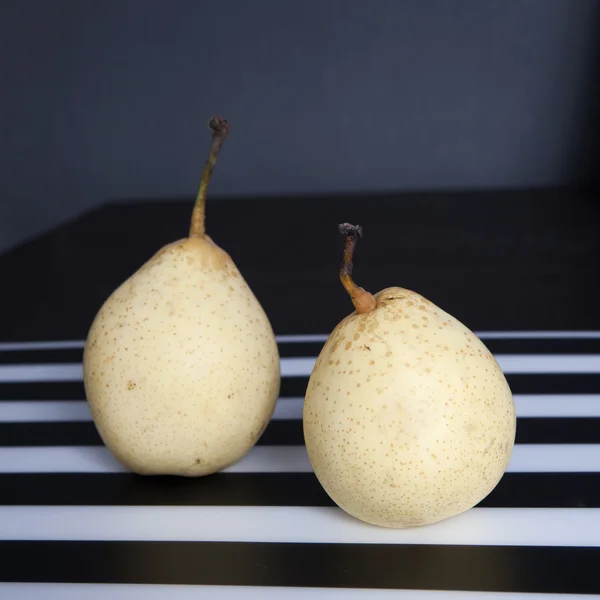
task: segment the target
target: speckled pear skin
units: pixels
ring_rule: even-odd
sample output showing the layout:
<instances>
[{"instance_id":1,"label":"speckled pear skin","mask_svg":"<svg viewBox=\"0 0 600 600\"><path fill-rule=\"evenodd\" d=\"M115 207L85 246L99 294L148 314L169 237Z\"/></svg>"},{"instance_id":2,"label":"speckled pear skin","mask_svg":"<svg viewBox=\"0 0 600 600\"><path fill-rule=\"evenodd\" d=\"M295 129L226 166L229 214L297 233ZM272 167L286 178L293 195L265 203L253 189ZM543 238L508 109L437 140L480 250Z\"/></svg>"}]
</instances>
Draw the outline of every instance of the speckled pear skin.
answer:
<instances>
[{"instance_id":1,"label":"speckled pear skin","mask_svg":"<svg viewBox=\"0 0 600 600\"><path fill-rule=\"evenodd\" d=\"M405 528L435 523L467 511L488 495L503 477L512 452L516 431L515 406L509 385L496 360L484 344L459 321L416 292L392 286L375 294L376 309L364 314L352 313L336 326L322 349L310 378L304 404L304 433L308 454L315 473L323 488L338 506L351 515L370 524L393 528Z\"/></svg>"},{"instance_id":2,"label":"speckled pear skin","mask_svg":"<svg viewBox=\"0 0 600 600\"><path fill-rule=\"evenodd\" d=\"M280 387L280 362L274 333L266 314L229 255L206 236L183 239L165 246L112 293L97 313L86 340L83 363L85 391L93 419L102 440L117 460L128 469L142 475L170 474L191 477L215 473L240 460L254 446L273 414Z\"/></svg>"}]
</instances>

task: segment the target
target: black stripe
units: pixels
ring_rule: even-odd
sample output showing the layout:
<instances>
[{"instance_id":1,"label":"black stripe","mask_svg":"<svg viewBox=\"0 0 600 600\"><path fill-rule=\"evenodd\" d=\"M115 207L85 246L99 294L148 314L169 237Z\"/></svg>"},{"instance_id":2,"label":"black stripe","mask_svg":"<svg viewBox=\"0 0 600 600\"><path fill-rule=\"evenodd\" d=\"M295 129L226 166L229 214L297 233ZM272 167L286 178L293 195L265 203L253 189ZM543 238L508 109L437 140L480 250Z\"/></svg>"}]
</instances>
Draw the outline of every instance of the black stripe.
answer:
<instances>
[{"instance_id":1,"label":"black stripe","mask_svg":"<svg viewBox=\"0 0 600 600\"><path fill-rule=\"evenodd\" d=\"M0 365L16 364L81 363L83 356L83 348L58 348L56 349L39 349L17 350L0 350ZM300 343L278 343L279 354L281 358L306 357L317 357L323 346L323 342L304 342ZM598 350L600 354L600 347Z\"/></svg>"},{"instance_id":2,"label":"black stripe","mask_svg":"<svg viewBox=\"0 0 600 600\"><path fill-rule=\"evenodd\" d=\"M600 374L510 374L506 376L513 394L589 394L600 393ZM83 383L79 381L71 382L42 382L0 383L0 401L5 400L84 400L85 396ZM281 379L281 397L300 397L304 396L309 377L286 377Z\"/></svg>"},{"instance_id":3,"label":"black stripe","mask_svg":"<svg viewBox=\"0 0 600 600\"><path fill-rule=\"evenodd\" d=\"M469 546L388 544L240 543L223 542L81 542L30 541L0 541L0 580L26 582L111 583L316 587L420 589L538 593L591 594L600 592L600 579L597 574L600 557L600 548L558 547Z\"/></svg>"},{"instance_id":4,"label":"black stripe","mask_svg":"<svg viewBox=\"0 0 600 600\"><path fill-rule=\"evenodd\" d=\"M68 382L35 382L13 383L0 383L0 401L5 400L82 400L86 398L84 389L83 382L77 381L70 381Z\"/></svg>"},{"instance_id":5,"label":"black stripe","mask_svg":"<svg viewBox=\"0 0 600 600\"><path fill-rule=\"evenodd\" d=\"M103 444L92 421L81 421L79 422L32 422L0 423L0 447L15 446L95 446ZM516 444L600 444L600 418L519 418L517 424ZM304 438L301 418L288 420L272 420L258 442L259 445L304 445Z\"/></svg>"},{"instance_id":6,"label":"black stripe","mask_svg":"<svg viewBox=\"0 0 600 600\"><path fill-rule=\"evenodd\" d=\"M528 338L520 339L481 339L487 348L495 354L600 354L600 338L578 338L543 339ZM81 362L83 354L83 348L58 348L52 349L0 350L0 364L21 364L64 363ZM278 347L280 358L307 357L317 357L323 347L324 342L279 342Z\"/></svg>"},{"instance_id":7,"label":"black stripe","mask_svg":"<svg viewBox=\"0 0 600 600\"><path fill-rule=\"evenodd\" d=\"M68 363L81 363L83 356L83 348L61 348L59 349L19 350L0 350L0 364L42 364L55 363L59 364ZM322 343L284 343L278 345L280 357L302 357L306 356L317 357L323 345Z\"/></svg>"},{"instance_id":8,"label":"black stripe","mask_svg":"<svg viewBox=\"0 0 600 600\"><path fill-rule=\"evenodd\" d=\"M93 446L102 445L102 441L92 421L83 422L34 422L0 423L0 447L13 446L17 447L38 446Z\"/></svg>"},{"instance_id":9,"label":"black stripe","mask_svg":"<svg viewBox=\"0 0 600 600\"><path fill-rule=\"evenodd\" d=\"M279 343L278 345L279 353L281 358L286 358L309 357L316 358L323 348L324 342L295 342L291 343Z\"/></svg>"},{"instance_id":10,"label":"black stripe","mask_svg":"<svg viewBox=\"0 0 600 600\"><path fill-rule=\"evenodd\" d=\"M130 506L179 505L200 506L204 505L237 506L335 506L312 472L306 473L221 473L202 478L169 477L165 476L143 477L128 473L104 473L0 474L0 505L126 505ZM509 508L600 508L600 473L506 473L497 486L478 506Z\"/></svg>"},{"instance_id":11,"label":"black stripe","mask_svg":"<svg viewBox=\"0 0 600 600\"><path fill-rule=\"evenodd\" d=\"M495 354L541 354L545 355L560 354L600 354L600 337L596 338L585 338L581 339L573 338L546 339L538 338L483 339L481 340L488 349ZM306 343L289 343L279 344L280 357L317 357L323 347L324 343Z\"/></svg>"},{"instance_id":12,"label":"black stripe","mask_svg":"<svg viewBox=\"0 0 600 600\"><path fill-rule=\"evenodd\" d=\"M32 422L0 423L0 447L53 446L97 446L103 443L92 420L73 422ZM282 421L275 420L271 422L259 440L259 445L303 445L304 442L301 419Z\"/></svg>"},{"instance_id":13,"label":"black stripe","mask_svg":"<svg viewBox=\"0 0 600 600\"><path fill-rule=\"evenodd\" d=\"M61 348L59 349L19 350L0 350L0 364L32 364L55 363L81 363L83 354L83 348Z\"/></svg>"},{"instance_id":14,"label":"black stripe","mask_svg":"<svg viewBox=\"0 0 600 600\"><path fill-rule=\"evenodd\" d=\"M600 337L596 338L582 339L569 338L559 339L484 339L481 340L488 349L495 354L596 354L600 353Z\"/></svg>"},{"instance_id":15,"label":"black stripe","mask_svg":"<svg viewBox=\"0 0 600 600\"><path fill-rule=\"evenodd\" d=\"M0 447L53 446L97 446L103 444L95 426L92 421L63 422L0 422ZM258 442L261 445L304 445L302 422L299 418L292 420L272 420Z\"/></svg>"},{"instance_id":16,"label":"black stripe","mask_svg":"<svg viewBox=\"0 0 600 600\"><path fill-rule=\"evenodd\" d=\"M508 374L506 378L511 388L513 394L587 394L600 393L600 374Z\"/></svg>"},{"instance_id":17,"label":"black stripe","mask_svg":"<svg viewBox=\"0 0 600 600\"><path fill-rule=\"evenodd\" d=\"M600 418L571 418L553 417L551 418L518 418L517 423L516 443L522 444L600 444Z\"/></svg>"}]
</instances>

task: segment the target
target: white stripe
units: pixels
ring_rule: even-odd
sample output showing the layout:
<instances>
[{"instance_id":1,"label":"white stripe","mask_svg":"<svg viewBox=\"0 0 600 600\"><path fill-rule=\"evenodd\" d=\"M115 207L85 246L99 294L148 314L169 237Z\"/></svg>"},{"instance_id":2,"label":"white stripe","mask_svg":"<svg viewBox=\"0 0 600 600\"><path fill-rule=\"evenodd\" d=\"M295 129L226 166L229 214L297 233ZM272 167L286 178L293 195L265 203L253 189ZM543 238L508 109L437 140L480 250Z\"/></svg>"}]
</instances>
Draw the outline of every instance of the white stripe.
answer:
<instances>
[{"instance_id":1,"label":"white stripe","mask_svg":"<svg viewBox=\"0 0 600 600\"><path fill-rule=\"evenodd\" d=\"M302 335L277 335L275 340L279 343L324 343L328 338L328 334L304 334Z\"/></svg>"},{"instance_id":2,"label":"white stripe","mask_svg":"<svg viewBox=\"0 0 600 600\"><path fill-rule=\"evenodd\" d=\"M600 595L576 594L552 594L536 593L465 591L369 589L344 588L292 587L172 585L131 584L23 583L0 583L0 597L12 600L30 600L35 597L47 600L228 600L306 600L310 597L320 600L414 600L590 600L600 597Z\"/></svg>"},{"instance_id":3,"label":"white stripe","mask_svg":"<svg viewBox=\"0 0 600 600\"><path fill-rule=\"evenodd\" d=\"M600 339L600 331L560 331L474 331L475 335L482 339ZM53 340L51 341L17 342L8 342L0 343L0 351L36 350L53 349L84 348L85 340ZM276 341L280 343L321 343L327 340L329 334L321 334L276 335Z\"/></svg>"},{"instance_id":4,"label":"white stripe","mask_svg":"<svg viewBox=\"0 0 600 600\"><path fill-rule=\"evenodd\" d=\"M50 447L0 447L0 473L112 473L125 472L124 468L113 458L105 446L54 446ZM584 444L516 444L506 472L523 472L527 473L542 472L550 473L589 472L600 472L600 445ZM278 473L313 472L304 445L288 446L258 446L253 448L244 459L224 471L230 473Z\"/></svg>"},{"instance_id":5,"label":"white stripe","mask_svg":"<svg viewBox=\"0 0 600 600\"><path fill-rule=\"evenodd\" d=\"M584 418L600 417L600 394L578 395L517 395L514 398L518 417L533 417L550 418L554 417L573 418L579 417ZM86 401L0 401L0 422L57 422L90 421L92 418ZM301 419L304 401L303 397L285 397L278 400L273 416L273 420Z\"/></svg>"},{"instance_id":6,"label":"white stripe","mask_svg":"<svg viewBox=\"0 0 600 600\"><path fill-rule=\"evenodd\" d=\"M48 364L16 365L0 365L0 383L5 382L51 382L82 381L82 363L70 363L60 364L46 363Z\"/></svg>"},{"instance_id":7,"label":"white stripe","mask_svg":"<svg viewBox=\"0 0 600 600\"><path fill-rule=\"evenodd\" d=\"M524 395L514 394L514 398L517 416L522 418L525 417L534 417L549 418L553 417L574 418L580 417L587 418L600 417L600 394L562 395Z\"/></svg>"},{"instance_id":8,"label":"white stripe","mask_svg":"<svg viewBox=\"0 0 600 600\"><path fill-rule=\"evenodd\" d=\"M83 421L91 421L91 416L87 401L0 401L0 422L60 422Z\"/></svg>"},{"instance_id":9,"label":"white stripe","mask_svg":"<svg viewBox=\"0 0 600 600\"><path fill-rule=\"evenodd\" d=\"M280 398L277 403L273 416L273 420L279 420L302 419L304 401L304 397L287 397L285 398Z\"/></svg>"},{"instance_id":10,"label":"white stripe","mask_svg":"<svg viewBox=\"0 0 600 600\"><path fill-rule=\"evenodd\" d=\"M590 355L526 355L496 354L495 358L505 374L533 374L600 373L600 354ZM281 359L281 371L282 377L308 377L311 373L317 358L309 357Z\"/></svg>"},{"instance_id":11,"label":"white stripe","mask_svg":"<svg viewBox=\"0 0 600 600\"><path fill-rule=\"evenodd\" d=\"M91 473L117 473L126 471L112 456L104 446L55 446L51 447L0 447L0 473L41 473L64 472ZM224 471L229 473L286 472L310 472L311 468L304 446L256 446L240 461Z\"/></svg>"},{"instance_id":12,"label":"white stripe","mask_svg":"<svg viewBox=\"0 0 600 600\"><path fill-rule=\"evenodd\" d=\"M52 341L17 342L6 342L0 343L0 351L16 351L39 350L67 349L80 348L84 348L85 340L54 340Z\"/></svg>"},{"instance_id":13,"label":"white stripe","mask_svg":"<svg viewBox=\"0 0 600 600\"><path fill-rule=\"evenodd\" d=\"M596 355L494 355L505 374L568 374L600 373L600 354ZM83 377L82 367L81 363L47 363L45 364L32 364L0 365L0 382L48 382L81 381ZM316 361L316 357L301 357L297 358L280 358L281 377L309 377Z\"/></svg>"},{"instance_id":14,"label":"white stripe","mask_svg":"<svg viewBox=\"0 0 600 600\"><path fill-rule=\"evenodd\" d=\"M494 356L505 374L564 374L571 373L575 374L594 373L600 373L600 354L592 355L521 355L499 354Z\"/></svg>"},{"instance_id":15,"label":"white stripe","mask_svg":"<svg viewBox=\"0 0 600 600\"><path fill-rule=\"evenodd\" d=\"M587 418L600 417L600 394L562 395L526 395L514 394L514 398L517 417L522 418L554 418L562 417L567 418ZM279 399L273 419L302 419L304 399L300 398L287 397ZM2 405L0 401L0 423L3 419ZM22 406L25 402L14 403Z\"/></svg>"},{"instance_id":16,"label":"white stripe","mask_svg":"<svg viewBox=\"0 0 600 600\"><path fill-rule=\"evenodd\" d=\"M526 395L514 394L514 398L517 417L522 418L579 418L589 418L600 417L600 394L562 395ZM287 397L279 399L273 419L302 419L304 399ZM0 401L0 423L3 419L2 405ZM26 402L17 402L13 404L22 405ZM46 404L42 402L38 404Z\"/></svg>"},{"instance_id":17,"label":"white stripe","mask_svg":"<svg viewBox=\"0 0 600 600\"><path fill-rule=\"evenodd\" d=\"M476 508L430 527L412 528L401 530L372 526L350 517L336 507L217 506L0 506L0 540L89 540L182 541L334 543L353 544L403 544L561 546L597 547L600 528L600 509L596 508Z\"/></svg>"},{"instance_id":18,"label":"white stripe","mask_svg":"<svg viewBox=\"0 0 600 600\"><path fill-rule=\"evenodd\" d=\"M0 401L0 422L8 423L33 422L72 422L91 421L92 419L88 404L85 400L83 401ZM300 397L288 397L278 400L273 416L274 420L302 418L302 408L304 399Z\"/></svg>"}]
</instances>

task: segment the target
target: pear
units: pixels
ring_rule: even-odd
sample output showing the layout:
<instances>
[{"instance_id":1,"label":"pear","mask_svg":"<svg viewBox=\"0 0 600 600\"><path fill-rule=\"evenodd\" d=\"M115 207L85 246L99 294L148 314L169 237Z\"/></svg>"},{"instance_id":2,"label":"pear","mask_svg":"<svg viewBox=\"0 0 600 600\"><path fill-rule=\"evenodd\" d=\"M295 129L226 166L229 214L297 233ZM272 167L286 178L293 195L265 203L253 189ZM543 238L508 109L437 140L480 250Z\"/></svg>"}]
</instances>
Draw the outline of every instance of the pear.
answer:
<instances>
[{"instance_id":1,"label":"pear","mask_svg":"<svg viewBox=\"0 0 600 600\"><path fill-rule=\"evenodd\" d=\"M213 130L212 141L192 214L189 236L163 246L108 297L94 318L86 340L83 361L83 376L86 396L95 425L106 447L125 468L140 475L177 475L187 477L205 476L222 470L243 458L254 446L272 417L280 389L280 363L275 336L267 315L228 253L217 245L205 232L206 191L218 153L231 125L224 118L213 118L208 125Z\"/></svg>"},{"instance_id":2,"label":"pear","mask_svg":"<svg viewBox=\"0 0 600 600\"><path fill-rule=\"evenodd\" d=\"M475 506L493 490L505 473L513 449L516 432L515 406L509 385L495 358L475 334L455 318L418 293L401 287L389 287L373 295L355 284L352 278L352 259L357 239L362 236L362 227L344 224L339 227L346 240L340 278L356 309L334 328L319 354L308 383L303 410L303 428L308 457L318 480L331 499L348 514L369 524L392 528L406 528L432 524L460 514Z\"/></svg>"}]
</instances>

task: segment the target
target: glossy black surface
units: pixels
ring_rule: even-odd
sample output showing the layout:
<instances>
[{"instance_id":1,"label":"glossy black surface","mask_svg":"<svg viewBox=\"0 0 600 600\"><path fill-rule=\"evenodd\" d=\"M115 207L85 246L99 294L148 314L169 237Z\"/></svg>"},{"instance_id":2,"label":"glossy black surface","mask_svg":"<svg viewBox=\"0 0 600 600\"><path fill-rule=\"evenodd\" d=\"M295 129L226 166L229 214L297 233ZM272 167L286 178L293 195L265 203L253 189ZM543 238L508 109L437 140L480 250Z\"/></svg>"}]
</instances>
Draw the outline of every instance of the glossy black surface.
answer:
<instances>
[{"instance_id":1,"label":"glossy black surface","mask_svg":"<svg viewBox=\"0 0 600 600\"><path fill-rule=\"evenodd\" d=\"M446 193L230 200L208 203L207 232L232 256L272 320L276 334L327 333L353 308L337 277L343 243L337 230L338 222L360 223L365 230L356 253L355 276L360 285L372 291L396 285L418 291L475 330L600 329L597 305L600 298L600 279L598 275L600 206L596 192L571 189L493 191ZM107 204L54 231L29 242L0 257L0 280L9 292L2 294L0 340L83 339L99 306L112 291L165 244L187 235L193 199L179 202L139 202Z\"/></svg>"},{"instance_id":2,"label":"glossy black surface","mask_svg":"<svg viewBox=\"0 0 600 600\"><path fill-rule=\"evenodd\" d=\"M215 240L232 254L271 318L277 335L327 334L352 308L336 276L342 251L336 224L346 221L363 224L365 234L356 253L356 281L371 291L396 284L420 291L476 331L600 330L598 260L600 253L598 196L573 190L492 193L296 199L209 203L208 229ZM600 594L600 547L578 547L566 533L551 546L540 543L546 532L538 531L528 546L408 544L325 544L242 542L62 541L41 539L0 541L0 581L151 583L292 586L383 588ZM165 243L185 235L192 202L107 205L0 258L0 279L7 293L0 294L0 341L83 340L94 314L109 293ZM334 507L312 472L266 472L238 473L223 473L204 478L140 477L128 473L78 472L78 447L100 453L100 440L91 421L4 422L0 421L0 450L6 472L0 472L0 507L95 507L110 520L110 507L126 506L267 507ZM565 523L577 523L569 509L600 509L600 465L590 473L574 464L564 472L538 456L543 472L508 472L478 507L510 509L564 509ZM84 401L82 381L11 381L12 367L80 363L80 348L0 350L0 415L4 405L31 406L31 402ZM600 418L593 416L549 416L518 418L518 445L575 445L600 443ZM591 368L589 373L510 373L507 377L514 394L566 394L565 404L587 393L600 398L600 373ZM600 355L600 339L485 339L495 354L530 355ZM273 420L258 443L262 447L303 445L300 420ZM71 453L57 472L37 473L31 463L20 473L22 451L42 453L62 447ZM322 341L279 345L282 358L316 357ZM304 394L308 377L283 377L281 404ZM141 519L135 531L142 539L149 522ZM110 464L98 461L100 472Z\"/></svg>"}]
</instances>

